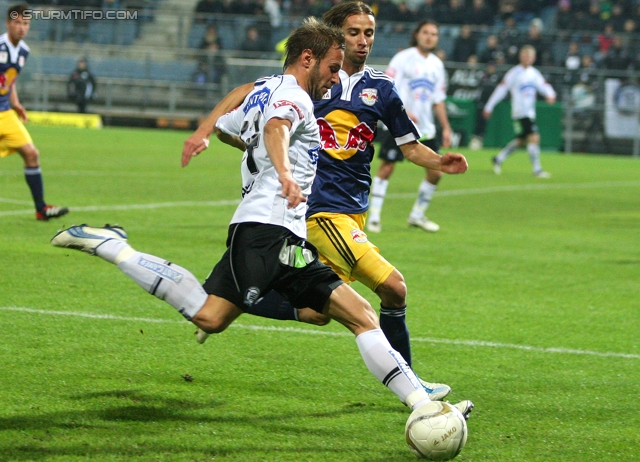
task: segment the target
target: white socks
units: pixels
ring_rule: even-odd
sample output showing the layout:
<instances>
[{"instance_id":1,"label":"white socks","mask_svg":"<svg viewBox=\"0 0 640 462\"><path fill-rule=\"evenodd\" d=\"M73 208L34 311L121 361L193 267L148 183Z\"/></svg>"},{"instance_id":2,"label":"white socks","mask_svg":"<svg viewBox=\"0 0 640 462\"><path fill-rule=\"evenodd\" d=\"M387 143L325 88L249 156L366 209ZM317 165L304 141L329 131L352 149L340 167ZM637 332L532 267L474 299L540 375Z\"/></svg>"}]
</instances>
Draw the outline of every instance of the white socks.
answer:
<instances>
[{"instance_id":1,"label":"white socks","mask_svg":"<svg viewBox=\"0 0 640 462\"><path fill-rule=\"evenodd\" d=\"M96 255L108 261L117 265L119 269L133 280L147 292L168 303L181 313L187 320L191 320L202 308L208 297L198 280L186 269L154 256L136 251L125 242L114 239L105 242L96 249Z\"/></svg>"},{"instance_id":2,"label":"white socks","mask_svg":"<svg viewBox=\"0 0 640 462\"><path fill-rule=\"evenodd\" d=\"M542 171L540 156L540 148L538 144L527 144L527 149L532 165L534 174Z\"/></svg>"},{"instance_id":3,"label":"white socks","mask_svg":"<svg viewBox=\"0 0 640 462\"><path fill-rule=\"evenodd\" d=\"M381 212L389 182L388 180L384 180L376 176L374 176L372 185L370 207L367 218L369 222L378 223L381 221Z\"/></svg>"},{"instance_id":4,"label":"white socks","mask_svg":"<svg viewBox=\"0 0 640 462\"><path fill-rule=\"evenodd\" d=\"M400 354L392 348L381 329L375 329L356 336L356 342L365 364L373 375L399 397L401 401L414 409L430 399L415 374Z\"/></svg>"},{"instance_id":5,"label":"white socks","mask_svg":"<svg viewBox=\"0 0 640 462\"><path fill-rule=\"evenodd\" d=\"M434 194L437 189L437 185L431 184L424 178L419 186L418 195L410 214L410 219L419 220L423 218L427 209L429 206Z\"/></svg>"},{"instance_id":6,"label":"white socks","mask_svg":"<svg viewBox=\"0 0 640 462\"><path fill-rule=\"evenodd\" d=\"M518 147L518 140L514 139L505 146L496 157L497 162L500 164L504 163L504 162Z\"/></svg>"}]
</instances>

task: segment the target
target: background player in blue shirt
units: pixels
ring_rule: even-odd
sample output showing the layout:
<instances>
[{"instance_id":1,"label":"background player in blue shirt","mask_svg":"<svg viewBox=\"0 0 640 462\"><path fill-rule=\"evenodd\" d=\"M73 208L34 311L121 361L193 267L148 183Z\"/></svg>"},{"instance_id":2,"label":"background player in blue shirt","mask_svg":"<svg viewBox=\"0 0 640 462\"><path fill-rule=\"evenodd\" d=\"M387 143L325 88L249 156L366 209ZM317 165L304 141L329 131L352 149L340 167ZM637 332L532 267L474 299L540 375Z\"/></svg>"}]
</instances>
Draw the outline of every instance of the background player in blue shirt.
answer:
<instances>
[{"instance_id":1,"label":"background player in blue shirt","mask_svg":"<svg viewBox=\"0 0 640 462\"><path fill-rule=\"evenodd\" d=\"M23 158L25 178L34 200L37 220L45 220L62 216L68 213L68 208L47 205L44 199L44 191L43 182L39 160L39 153L23 123L28 120L27 111L20 103L15 85L17 77L24 65L29 54L29 48L23 40L30 28L30 20L23 17L23 12L31 7L23 4L11 6L8 10L6 23L7 33L0 35L0 157L4 158L16 151Z\"/></svg>"}]
</instances>

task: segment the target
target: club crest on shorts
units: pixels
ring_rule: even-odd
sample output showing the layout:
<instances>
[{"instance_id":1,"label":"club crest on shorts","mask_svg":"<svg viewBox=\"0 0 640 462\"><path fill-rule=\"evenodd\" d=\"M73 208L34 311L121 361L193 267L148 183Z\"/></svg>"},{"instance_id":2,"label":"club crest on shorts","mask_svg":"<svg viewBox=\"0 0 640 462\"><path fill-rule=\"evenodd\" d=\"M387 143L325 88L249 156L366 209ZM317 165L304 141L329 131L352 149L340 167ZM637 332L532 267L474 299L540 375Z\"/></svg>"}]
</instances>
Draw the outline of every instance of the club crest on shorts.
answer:
<instances>
[{"instance_id":1,"label":"club crest on shorts","mask_svg":"<svg viewBox=\"0 0 640 462\"><path fill-rule=\"evenodd\" d=\"M362 230L358 229L354 229L350 231L353 240L358 243L366 243L368 240L367 236Z\"/></svg>"},{"instance_id":2,"label":"club crest on shorts","mask_svg":"<svg viewBox=\"0 0 640 462\"><path fill-rule=\"evenodd\" d=\"M256 302L259 297L260 293L260 290L256 287L253 286L248 288L245 292L244 300L244 304L249 307L250 307Z\"/></svg>"},{"instance_id":3,"label":"club crest on shorts","mask_svg":"<svg viewBox=\"0 0 640 462\"><path fill-rule=\"evenodd\" d=\"M372 106L377 102L378 98L378 93L377 89L371 88L365 88L367 89L363 89L359 96L365 105Z\"/></svg>"}]
</instances>

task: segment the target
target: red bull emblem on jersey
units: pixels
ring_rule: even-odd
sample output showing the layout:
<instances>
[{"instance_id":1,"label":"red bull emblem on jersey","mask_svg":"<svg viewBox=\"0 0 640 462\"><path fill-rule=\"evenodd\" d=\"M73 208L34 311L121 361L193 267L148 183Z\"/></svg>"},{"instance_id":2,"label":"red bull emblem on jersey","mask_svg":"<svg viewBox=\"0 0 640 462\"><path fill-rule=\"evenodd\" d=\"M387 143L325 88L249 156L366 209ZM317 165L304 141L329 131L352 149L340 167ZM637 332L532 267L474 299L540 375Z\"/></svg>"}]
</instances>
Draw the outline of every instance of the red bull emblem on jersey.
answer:
<instances>
[{"instance_id":1,"label":"red bull emblem on jersey","mask_svg":"<svg viewBox=\"0 0 640 462\"><path fill-rule=\"evenodd\" d=\"M351 233L353 240L358 243L366 243L368 240L367 236L362 230L358 229L354 229L349 233Z\"/></svg>"},{"instance_id":2,"label":"red bull emblem on jersey","mask_svg":"<svg viewBox=\"0 0 640 462\"><path fill-rule=\"evenodd\" d=\"M378 98L377 93L378 93L377 89L370 88L364 89L363 89L359 96L365 105L372 106L377 102Z\"/></svg>"},{"instance_id":3,"label":"red bull emblem on jersey","mask_svg":"<svg viewBox=\"0 0 640 462\"><path fill-rule=\"evenodd\" d=\"M349 159L359 151L363 151L372 143L375 136L375 132L366 122L360 122L358 118L352 113L348 111L340 109L331 112L323 118L318 118L317 121L319 127L321 142L321 148L332 157L342 160Z\"/></svg>"}]
</instances>

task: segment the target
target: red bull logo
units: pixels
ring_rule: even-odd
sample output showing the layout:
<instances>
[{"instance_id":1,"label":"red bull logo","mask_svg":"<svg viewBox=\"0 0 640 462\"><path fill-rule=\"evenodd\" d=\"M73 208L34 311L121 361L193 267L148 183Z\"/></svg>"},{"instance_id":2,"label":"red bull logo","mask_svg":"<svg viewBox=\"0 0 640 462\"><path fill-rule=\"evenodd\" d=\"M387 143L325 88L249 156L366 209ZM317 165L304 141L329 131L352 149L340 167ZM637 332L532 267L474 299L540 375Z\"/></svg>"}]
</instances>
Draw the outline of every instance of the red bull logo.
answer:
<instances>
[{"instance_id":1,"label":"red bull logo","mask_svg":"<svg viewBox=\"0 0 640 462\"><path fill-rule=\"evenodd\" d=\"M317 120L319 128L321 141L321 148L332 157L343 160L349 159L359 151L363 151L372 143L375 136L375 131L368 126L365 122L360 122L354 114L348 111L342 110L337 110L331 112L324 117Z\"/></svg>"}]
</instances>

